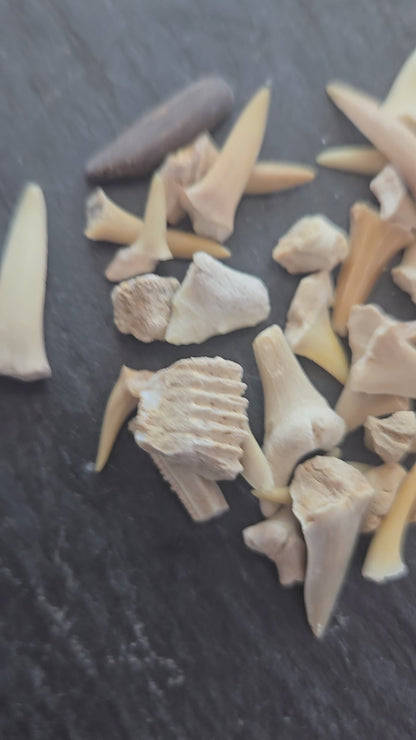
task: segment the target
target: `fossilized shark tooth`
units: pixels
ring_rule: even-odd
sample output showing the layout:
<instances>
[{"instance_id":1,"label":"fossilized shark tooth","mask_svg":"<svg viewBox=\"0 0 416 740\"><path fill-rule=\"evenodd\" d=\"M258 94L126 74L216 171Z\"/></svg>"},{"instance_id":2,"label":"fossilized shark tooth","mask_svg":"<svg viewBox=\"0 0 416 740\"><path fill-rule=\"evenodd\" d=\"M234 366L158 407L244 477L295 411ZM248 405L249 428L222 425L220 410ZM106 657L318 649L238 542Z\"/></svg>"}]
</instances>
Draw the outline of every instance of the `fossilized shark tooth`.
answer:
<instances>
[{"instance_id":1,"label":"fossilized shark tooth","mask_svg":"<svg viewBox=\"0 0 416 740\"><path fill-rule=\"evenodd\" d=\"M155 340L164 340L167 327L171 316L173 296L179 288L180 284L176 278L166 278L158 275L150 274L130 279L121 283L114 288L111 295L114 311L114 322L120 332L131 335L144 342L151 342Z\"/></svg>"},{"instance_id":2,"label":"fossilized shark tooth","mask_svg":"<svg viewBox=\"0 0 416 740\"><path fill-rule=\"evenodd\" d=\"M270 311L270 306L267 288L261 280L251 275L227 267L203 252L195 254L181 287L174 296L172 314L166 333L166 341L175 344L201 343L210 337L219 334L224 334L243 327L253 326L267 318Z\"/></svg>"},{"instance_id":3,"label":"fossilized shark tooth","mask_svg":"<svg viewBox=\"0 0 416 740\"><path fill-rule=\"evenodd\" d=\"M306 563L306 548L299 523L289 507L284 506L273 517L243 529L243 538L246 546L258 553L264 554L274 562L278 571L281 584L288 587L304 581Z\"/></svg>"},{"instance_id":4,"label":"fossilized shark tooth","mask_svg":"<svg viewBox=\"0 0 416 740\"><path fill-rule=\"evenodd\" d=\"M340 170L344 172L367 175L377 175L388 162L387 158L380 152L372 147L361 145L356 146L345 146L331 147L324 150L316 157L317 164L332 169Z\"/></svg>"},{"instance_id":5,"label":"fossilized shark tooth","mask_svg":"<svg viewBox=\"0 0 416 740\"><path fill-rule=\"evenodd\" d=\"M337 264L345 259L348 253L348 244L345 232L338 227L323 215L318 214L313 216L306 216L297 221L279 241L273 251L273 259L287 269L291 274L295 274L325 270L331 271Z\"/></svg>"},{"instance_id":6,"label":"fossilized shark tooth","mask_svg":"<svg viewBox=\"0 0 416 740\"><path fill-rule=\"evenodd\" d=\"M305 579L304 596L307 615L310 626L317 637L323 636L345 576L360 528L361 522L373 494L373 488L364 476L357 470L341 460L324 456L317 456L308 460L297 467L290 489L293 505L293 512L301 524L307 550L307 562Z\"/></svg>"},{"instance_id":7,"label":"fossilized shark tooth","mask_svg":"<svg viewBox=\"0 0 416 740\"><path fill-rule=\"evenodd\" d=\"M416 419L414 411L399 411L386 418L380 419L373 416L369 416L366 421L364 426L365 430L364 441L367 447L379 455L384 462L389 463L399 462L403 457L411 451L414 451L416 438Z\"/></svg>"}]
</instances>

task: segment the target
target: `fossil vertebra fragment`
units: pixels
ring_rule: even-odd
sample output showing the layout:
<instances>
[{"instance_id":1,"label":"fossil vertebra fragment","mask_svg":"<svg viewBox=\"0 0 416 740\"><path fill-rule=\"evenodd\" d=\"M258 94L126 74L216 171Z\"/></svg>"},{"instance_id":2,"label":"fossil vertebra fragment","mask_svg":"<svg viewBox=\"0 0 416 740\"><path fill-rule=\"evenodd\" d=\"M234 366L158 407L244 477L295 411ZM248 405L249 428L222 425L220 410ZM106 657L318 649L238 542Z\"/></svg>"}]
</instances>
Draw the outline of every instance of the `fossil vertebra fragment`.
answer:
<instances>
[{"instance_id":1,"label":"fossil vertebra fragment","mask_svg":"<svg viewBox=\"0 0 416 740\"><path fill-rule=\"evenodd\" d=\"M251 99L241 114L228 137L217 159L202 180L183 191L182 198L182 205L190 216L196 233L222 241L228 238L233 230L235 212L246 187L249 177L262 145L267 119L270 97L270 90L264 86Z\"/></svg>"},{"instance_id":2,"label":"fossil vertebra fragment","mask_svg":"<svg viewBox=\"0 0 416 740\"><path fill-rule=\"evenodd\" d=\"M309 623L314 633L318 638L323 636L344 579L365 512L373 493L373 489L365 477L357 470L341 460L324 456L316 456L297 467L290 489L293 505L293 510L301 525L307 548L307 560L304 591L305 606Z\"/></svg>"},{"instance_id":3,"label":"fossil vertebra fragment","mask_svg":"<svg viewBox=\"0 0 416 740\"><path fill-rule=\"evenodd\" d=\"M121 283L114 288L111 295L114 311L114 322L120 332L131 335L144 342L151 342L155 340L164 340L166 331L171 315L173 297L180 285L179 281L175 278L166 278L151 274L130 279Z\"/></svg>"},{"instance_id":4,"label":"fossil vertebra fragment","mask_svg":"<svg viewBox=\"0 0 416 740\"><path fill-rule=\"evenodd\" d=\"M0 374L10 376L23 381L33 381L51 376L51 370L46 354L44 339L43 321L47 266L47 217L45 200L41 189L37 184L29 183L24 188L13 215L6 238L0 270Z\"/></svg>"},{"instance_id":5,"label":"fossil vertebra fragment","mask_svg":"<svg viewBox=\"0 0 416 740\"><path fill-rule=\"evenodd\" d=\"M348 253L348 244L345 233L324 216L319 215L306 216L297 221L279 241L273 251L273 259L284 267L292 274L311 272L323 270L331 271L337 264L345 259Z\"/></svg>"},{"instance_id":6,"label":"fossil vertebra fragment","mask_svg":"<svg viewBox=\"0 0 416 740\"><path fill-rule=\"evenodd\" d=\"M271 518L248 527L243 530L243 538L247 547L256 552L265 555L275 563L281 584L285 586L290 586L304 581L306 561L306 549L299 523L289 507L284 506Z\"/></svg>"},{"instance_id":7,"label":"fossil vertebra fragment","mask_svg":"<svg viewBox=\"0 0 416 740\"><path fill-rule=\"evenodd\" d=\"M103 181L142 176L146 175L154 169L168 153L188 143L203 131L212 129L231 111L234 100L232 91L227 83L219 77L206 77L188 86L143 116L103 150L94 155L87 164L86 173L90 180Z\"/></svg>"},{"instance_id":8,"label":"fossil vertebra fragment","mask_svg":"<svg viewBox=\"0 0 416 740\"><path fill-rule=\"evenodd\" d=\"M348 363L344 348L332 328L329 313L329 308L333 302L333 289L330 275L326 270L303 278L300 282L289 309L285 331L285 336L294 353L309 358L335 377L342 385L346 382L348 371Z\"/></svg>"},{"instance_id":9,"label":"fossil vertebra fragment","mask_svg":"<svg viewBox=\"0 0 416 740\"><path fill-rule=\"evenodd\" d=\"M369 416L366 421L364 426L365 430L364 440L367 447L379 455L384 462L389 463L398 462L407 454L411 451L414 451L416 438L416 418L414 412L410 411L399 411L386 418L380 419L373 416Z\"/></svg>"},{"instance_id":10,"label":"fossil vertebra fragment","mask_svg":"<svg viewBox=\"0 0 416 740\"><path fill-rule=\"evenodd\" d=\"M177 345L181 344L200 343L217 334L224 334L243 327L253 326L266 319L270 311L270 306L267 288L261 280L251 275L237 271L225 266L205 253L196 253L183 282L173 299L172 316L166 332L166 341Z\"/></svg>"}]
</instances>

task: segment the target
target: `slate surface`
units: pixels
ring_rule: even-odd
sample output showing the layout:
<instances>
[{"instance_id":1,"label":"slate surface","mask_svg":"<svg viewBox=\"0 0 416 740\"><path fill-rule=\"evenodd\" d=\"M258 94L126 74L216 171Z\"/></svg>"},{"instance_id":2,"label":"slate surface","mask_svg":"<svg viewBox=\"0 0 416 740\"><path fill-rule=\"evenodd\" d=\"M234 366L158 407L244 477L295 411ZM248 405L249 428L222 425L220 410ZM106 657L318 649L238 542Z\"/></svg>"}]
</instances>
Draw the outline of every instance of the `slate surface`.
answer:
<instances>
[{"instance_id":1,"label":"slate surface","mask_svg":"<svg viewBox=\"0 0 416 740\"><path fill-rule=\"evenodd\" d=\"M144 346L115 332L104 268L112 253L111 246L88 244L83 236L84 160L141 112L201 74L222 73L236 89L236 111L265 78L273 81L273 99L263 156L311 162L323 145L360 141L360 137L325 98L324 83L339 76L382 97L415 41L415 0L320 1L281 0L194 3L188 0L0 0L0 229L3 234L22 182L33 178L44 187L49 209L50 245L45 334L54 377L49 382L25 385L4 378L0 382L0 605L0 737L4 740L147 740L340 738L413 738L416 734L415 699L416 537L412 532L406 550L411 576L383 588L364 582L359 572L366 543L362 541L324 643L316 642L306 624L300 589L281 590L271 564L243 549L241 528L259 519L258 508L243 481L223 486L233 510L218 522L194 526L145 455L136 448L127 430L122 433L108 467L99 478L90 472L104 403L122 362L138 368L158 369L187 354L187 349L160 345ZM282 323L296 283L271 261L271 247L299 215L322 211L345 227L351 202L368 196L366 179L322 171L314 184L276 197L243 201L230 243L234 266L265 278L273 300L271 320ZM257 328L216 339L191 350L195 354L220 354L244 364L253 429L260 438L262 427L261 388L250 345ZM405 320L414 317L414 307L385 274L373 297ZM141 213L148 183L114 186L108 190L120 203ZM340 388L323 373L307 365L316 384L334 401ZM160 273L183 276L186 263L164 264ZM365 460L359 433L344 448ZM217 133L221 142L229 124Z\"/></svg>"}]
</instances>

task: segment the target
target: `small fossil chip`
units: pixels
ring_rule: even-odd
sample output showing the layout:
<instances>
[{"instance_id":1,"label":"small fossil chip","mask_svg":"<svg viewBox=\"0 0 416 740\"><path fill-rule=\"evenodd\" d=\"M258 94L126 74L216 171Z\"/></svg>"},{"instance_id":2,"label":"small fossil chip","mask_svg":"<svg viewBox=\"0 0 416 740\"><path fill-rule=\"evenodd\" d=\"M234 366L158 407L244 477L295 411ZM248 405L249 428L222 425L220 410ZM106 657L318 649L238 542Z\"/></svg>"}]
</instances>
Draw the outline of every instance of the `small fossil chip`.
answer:
<instances>
[{"instance_id":1,"label":"small fossil chip","mask_svg":"<svg viewBox=\"0 0 416 740\"><path fill-rule=\"evenodd\" d=\"M138 339L144 342L151 342L155 340L163 340L170 319L172 307L172 299L180 284L176 278L167 278L152 274L148 274L124 281L114 288L111 295L114 309L114 321L119 331L125 334L131 334Z\"/></svg>"}]
</instances>

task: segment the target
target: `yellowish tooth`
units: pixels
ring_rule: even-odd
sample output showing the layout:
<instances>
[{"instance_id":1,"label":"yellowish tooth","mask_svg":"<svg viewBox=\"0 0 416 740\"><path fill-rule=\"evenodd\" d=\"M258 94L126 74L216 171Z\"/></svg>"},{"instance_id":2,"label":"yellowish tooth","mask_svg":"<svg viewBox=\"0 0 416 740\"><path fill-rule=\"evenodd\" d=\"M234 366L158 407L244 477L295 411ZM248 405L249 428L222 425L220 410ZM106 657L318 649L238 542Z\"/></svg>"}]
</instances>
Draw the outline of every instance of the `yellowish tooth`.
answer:
<instances>
[{"instance_id":1,"label":"yellowish tooth","mask_svg":"<svg viewBox=\"0 0 416 740\"><path fill-rule=\"evenodd\" d=\"M289 486L276 486L278 487L273 487L267 490L252 489L252 494L257 498L261 500L267 501L278 504L290 504L291 502L290 491Z\"/></svg>"},{"instance_id":2,"label":"yellowish tooth","mask_svg":"<svg viewBox=\"0 0 416 740\"><path fill-rule=\"evenodd\" d=\"M372 147L366 146L340 146L338 147L332 147L324 150L317 156L316 161L319 165L329 168L351 173L367 175L377 175L388 162L386 157L378 151Z\"/></svg>"},{"instance_id":3,"label":"yellowish tooth","mask_svg":"<svg viewBox=\"0 0 416 740\"><path fill-rule=\"evenodd\" d=\"M248 180L244 193L247 195L264 195L291 189L310 182L314 180L316 176L316 171L313 167L290 162L270 161L258 161L254 166Z\"/></svg>"}]
</instances>

